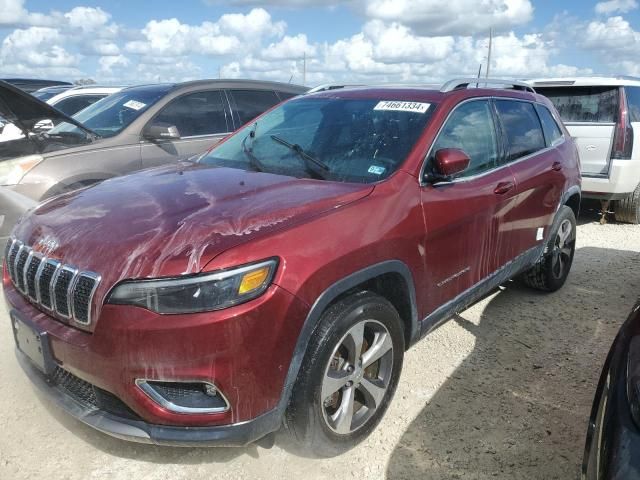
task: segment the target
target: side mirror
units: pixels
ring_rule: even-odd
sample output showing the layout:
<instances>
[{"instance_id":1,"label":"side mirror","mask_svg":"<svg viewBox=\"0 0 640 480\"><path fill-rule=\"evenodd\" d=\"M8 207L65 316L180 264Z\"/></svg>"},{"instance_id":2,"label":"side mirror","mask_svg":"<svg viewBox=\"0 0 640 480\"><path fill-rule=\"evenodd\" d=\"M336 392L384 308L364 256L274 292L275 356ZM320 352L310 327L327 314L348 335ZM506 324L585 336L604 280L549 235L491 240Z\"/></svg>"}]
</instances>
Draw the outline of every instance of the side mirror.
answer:
<instances>
[{"instance_id":1,"label":"side mirror","mask_svg":"<svg viewBox=\"0 0 640 480\"><path fill-rule=\"evenodd\" d=\"M439 180L449 179L457 174L461 173L468 168L470 161L469 157L462 149L448 148L437 150L435 157L435 167L438 179Z\"/></svg>"},{"instance_id":2,"label":"side mirror","mask_svg":"<svg viewBox=\"0 0 640 480\"><path fill-rule=\"evenodd\" d=\"M153 124L147 127L146 127L143 133L143 137L150 140L171 140L180 139L180 133L175 125L161 124Z\"/></svg>"}]
</instances>

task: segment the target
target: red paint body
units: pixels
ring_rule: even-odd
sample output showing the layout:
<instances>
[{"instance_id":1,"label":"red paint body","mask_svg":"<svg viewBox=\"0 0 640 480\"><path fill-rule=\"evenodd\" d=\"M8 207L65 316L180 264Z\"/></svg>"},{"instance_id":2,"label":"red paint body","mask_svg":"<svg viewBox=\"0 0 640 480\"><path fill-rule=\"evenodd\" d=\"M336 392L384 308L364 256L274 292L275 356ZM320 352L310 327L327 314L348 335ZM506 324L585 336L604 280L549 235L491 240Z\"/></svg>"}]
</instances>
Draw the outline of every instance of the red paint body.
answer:
<instances>
[{"instance_id":1,"label":"red paint body","mask_svg":"<svg viewBox=\"0 0 640 480\"><path fill-rule=\"evenodd\" d=\"M424 160L446 117L458 103L472 97L504 96L538 102L555 111L549 101L532 93L479 89L459 90L448 93L417 89L366 89L328 92L320 95L429 102L437 105L430 122L399 170L384 181L369 185L294 178L270 174L184 164L141 172L107 181L95 187L63 195L38 207L17 226L12 236L35 248L40 237L54 236L60 246L45 253L84 270L99 272L103 277L93 301L94 320L89 328L65 324L39 310L14 288L5 270L3 282L7 304L51 334L54 359L75 375L118 396L143 419L156 425L221 425L249 420L277 406L298 337L311 306L328 287L354 272L385 260L399 260L408 266L414 283L418 318L423 318L536 244L536 229L545 227L545 236L566 190L580 184L577 151L565 130L566 141L555 147L467 182L438 187L420 182ZM273 284L260 298L217 312L183 315L159 315L138 307L103 304L108 293L122 279L174 276L228 268L272 257L280 258ZM136 387L135 379L213 379L232 405L230 411L222 414L190 415L171 413L153 402ZM552 169L553 162L561 162L563 169Z\"/></svg>"}]
</instances>

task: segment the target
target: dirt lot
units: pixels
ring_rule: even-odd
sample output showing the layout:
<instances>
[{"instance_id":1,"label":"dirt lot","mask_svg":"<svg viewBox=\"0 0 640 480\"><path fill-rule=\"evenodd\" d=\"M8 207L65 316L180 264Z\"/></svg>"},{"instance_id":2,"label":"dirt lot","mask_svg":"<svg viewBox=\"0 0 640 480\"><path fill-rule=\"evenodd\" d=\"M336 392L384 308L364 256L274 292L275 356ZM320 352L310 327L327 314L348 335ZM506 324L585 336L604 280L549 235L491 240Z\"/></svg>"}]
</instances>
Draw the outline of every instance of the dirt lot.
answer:
<instances>
[{"instance_id":1,"label":"dirt lot","mask_svg":"<svg viewBox=\"0 0 640 480\"><path fill-rule=\"evenodd\" d=\"M39 478L91 479L274 478L389 478L456 479L460 478L549 479L577 479L588 413L598 375L611 341L640 293L640 227L614 224L601 226L596 223L597 217L588 214L580 222L575 263L567 285L554 295L542 295L511 284L447 323L408 352L396 398L379 428L363 445L341 457L328 460L311 460L291 454L284 439L278 439L275 447L269 450L254 446L243 449L174 449L126 443L100 434L63 415L37 397L15 361L9 323L4 311L0 318L0 479Z\"/></svg>"}]
</instances>

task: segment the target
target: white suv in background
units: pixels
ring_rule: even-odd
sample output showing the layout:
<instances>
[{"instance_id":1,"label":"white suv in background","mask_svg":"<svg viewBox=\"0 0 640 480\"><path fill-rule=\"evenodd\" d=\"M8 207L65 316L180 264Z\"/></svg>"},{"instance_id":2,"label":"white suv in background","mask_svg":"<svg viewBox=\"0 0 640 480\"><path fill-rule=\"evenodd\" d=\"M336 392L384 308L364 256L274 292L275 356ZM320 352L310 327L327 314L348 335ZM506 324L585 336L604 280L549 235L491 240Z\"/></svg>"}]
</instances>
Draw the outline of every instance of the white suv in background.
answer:
<instances>
[{"instance_id":1,"label":"white suv in background","mask_svg":"<svg viewBox=\"0 0 640 480\"><path fill-rule=\"evenodd\" d=\"M583 197L604 200L603 210L607 210L609 201L614 201L615 218L619 221L638 224L640 220L640 78L626 77L585 77L581 78L557 78L528 80L538 93L546 96L553 102L562 120L578 146L581 162Z\"/></svg>"},{"instance_id":2,"label":"white suv in background","mask_svg":"<svg viewBox=\"0 0 640 480\"><path fill-rule=\"evenodd\" d=\"M85 86L80 86L68 89L46 100L46 102L70 117L71 116L89 106L99 100L113 93L120 91L123 87L119 86L115 87L109 87L90 85Z\"/></svg>"}]
</instances>

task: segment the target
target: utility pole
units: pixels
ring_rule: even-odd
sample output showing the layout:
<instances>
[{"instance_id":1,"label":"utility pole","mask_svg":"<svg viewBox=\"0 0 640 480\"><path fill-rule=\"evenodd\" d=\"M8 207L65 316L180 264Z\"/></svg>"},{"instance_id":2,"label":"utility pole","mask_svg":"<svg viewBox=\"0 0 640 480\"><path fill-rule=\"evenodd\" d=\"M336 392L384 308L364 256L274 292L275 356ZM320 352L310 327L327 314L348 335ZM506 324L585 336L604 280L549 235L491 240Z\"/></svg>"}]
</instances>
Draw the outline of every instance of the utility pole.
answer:
<instances>
[{"instance_id":1,"label":"utility pole","mask_svg":"<svg viewBox=\"0 0 640 480\"><path fill-rule=\"evenodd\" d=\"M480 79L481 77L482 63L480 63L478 71L477 78Z\"/></svg>"},{"instance_id":2,"label":"utility pole","mask_svg":"<svg viewBox=\"0 0 640 480\"><path fill-rule=\"evenodd\" d=\"M490 73L491 58L492 50L492 34L493 30L491 27L490 32L489 42L488 51L487 65L486 72L486 78L488 78Z\"/></svg>"},{"instance_id":3,"label":"utility pole","mask_svg":"<svg viewBox=\"0 0 640 480\"><path fill-rule=\"evenodd\" d=\"M303 55L303 80L302 84L305 85L306 85L306 50Z\"/></svg>"}]
</instances>

